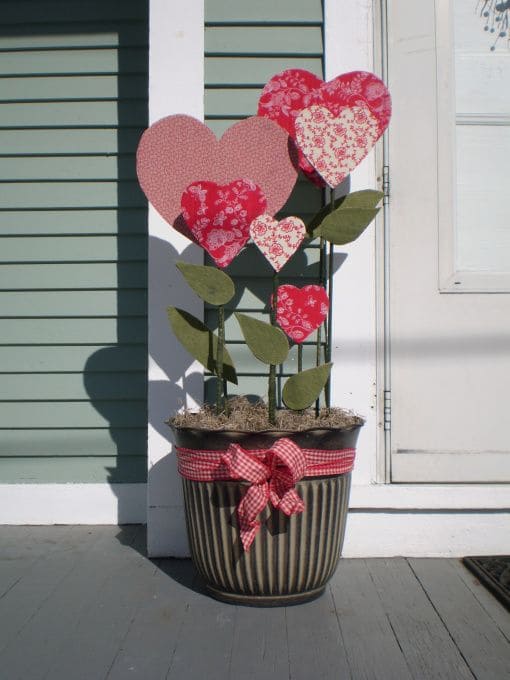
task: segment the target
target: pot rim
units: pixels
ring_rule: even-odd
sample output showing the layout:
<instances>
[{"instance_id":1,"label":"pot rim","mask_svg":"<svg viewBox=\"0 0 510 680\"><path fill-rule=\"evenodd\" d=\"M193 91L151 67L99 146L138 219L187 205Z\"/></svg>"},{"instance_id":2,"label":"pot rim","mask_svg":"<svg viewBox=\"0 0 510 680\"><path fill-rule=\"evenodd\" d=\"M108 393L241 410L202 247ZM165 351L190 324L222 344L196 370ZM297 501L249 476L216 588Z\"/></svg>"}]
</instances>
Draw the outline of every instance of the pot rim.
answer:
<instances>
[{"instance_id":1,"label":"pot rim","mask_svg":"<svg viewBox=\"0 0 510 680\"><path fill-rule=\"evenodd\" d=\"M222 429L200 428L188 426L176 426L169 420L164 422L174 431L184 431L198 433L233 434L247 434L260 435L265 434L269 435L290 434L299 434L317 432L333 432L342 431L347 432L364 427L365 421L363 418L361 423L355 424L350 426L328 427L314 427L300 430L290 429L282 429L248 430Z\"/></svg>"}]
</instances>

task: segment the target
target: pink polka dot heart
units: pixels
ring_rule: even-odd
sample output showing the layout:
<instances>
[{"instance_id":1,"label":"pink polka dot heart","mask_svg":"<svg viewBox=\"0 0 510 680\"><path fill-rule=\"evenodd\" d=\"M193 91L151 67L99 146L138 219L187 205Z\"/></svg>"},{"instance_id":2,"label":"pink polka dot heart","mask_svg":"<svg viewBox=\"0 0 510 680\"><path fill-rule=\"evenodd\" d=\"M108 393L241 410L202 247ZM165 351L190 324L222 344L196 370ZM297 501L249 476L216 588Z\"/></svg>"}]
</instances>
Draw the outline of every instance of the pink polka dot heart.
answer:
<instances>
[{"instance_id":1,"label":"pink polka dot heart","mask_svg":"<svg viewBox=\"0 0 510 680\"><path fill-rule=\"evenodd\" d=\"M254 115L230 126L219 141L211 130L201 122L187 115L179 114L165 117L151 125L142 135L137 152L137 173L140 184L147 198L164 219L187 237L191 236L180 216L182 194L191 183L201 180L206 180L224 185L238 178L250 178L261 188L267 200L267 211L273 215L284 205L294 186L296 179L296 152L289 154L289 136L276 122Z\"/></svg>"},{"instance_id":2,"label":"pink polka dot heart","mask_svg":"<svg viewBox=\"0 0 510 680\"><path fill-rule=\"evenodd\" d=\"M281 285L277 291L277 299L276 318L277 322L284 332L296 343L301 343L322 324L327 315L329 307L329 299L324 287L317 285L308 285L301 288L290 285Z\"/></svg>"},{"instance_id":3,"label":"pink polka dot heart","mask_svg":"<svg viewBox=\"0 0 510 680\"><path fill-rule=\"evenodd\" d=\"M287 217L279 222L268 214L263 214L255 219L250 225L250 234L254 242L275 271L279 272L282 268L298 249L306 234L306 229L302 220L297 217Z\"/></svg>"},{"instance_id":4,"label":"pink polka dot heart","mask_svg":"<svg viewBox=\"0 0 510 680\"><path fill-rule=\"evenodd\" d=\"M327 108L320 106L312 106L302 111L295 120L296 139L300 149L314 168L330 187L334 188L350 174L367 155L377 141L379 135L378 122L365 104L344 109L335 117Z\"/></svg>"},{"instance_id":5,"label":"pink polka dot heart","mask_svg":"<svg viewBox=\"0 0 510 680\"><path fill-rule=\"evenodd\" d=\"M223 268L229 265L246 243L250 235L250 222L266 210L266 199L260 188L249 179L237 179L223 186L209 181L195 182L187 187L181 198L183 216L191 232L197 241L211 256L219 267Z\"/></svg>"}]
</instances>

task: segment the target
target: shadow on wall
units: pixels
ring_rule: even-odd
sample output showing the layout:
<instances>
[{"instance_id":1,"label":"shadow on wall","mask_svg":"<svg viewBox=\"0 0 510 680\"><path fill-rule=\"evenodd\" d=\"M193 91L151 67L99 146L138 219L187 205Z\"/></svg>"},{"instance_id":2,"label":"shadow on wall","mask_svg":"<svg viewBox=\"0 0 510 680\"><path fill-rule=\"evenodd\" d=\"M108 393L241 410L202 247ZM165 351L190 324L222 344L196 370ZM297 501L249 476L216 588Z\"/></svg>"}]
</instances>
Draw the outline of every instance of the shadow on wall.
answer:
<instances>
[{"instance_id":1,"label":"shadow on wall","mask_svg":"<svg viewBox=\"0 0 510 680\"><path fill-rule=\"evenodd\" d=\"M148 124L147 96L148 88L148 1L126 5L126 11L119 14L117 4L106 0L105 4L111 16L120 18L109 21L102 31L115 32L118 37L118 48L116 52L118 71L115 85L117 89L117 204L108 207L116 211L117 219L116 249L117 257L116 269L117 273L116 324L116 344L103 347L89 356L84 367L84 382L91 404L105 420L113 447L114 466L106 466L107 480L118 496L118 523L140 521L140 512L145 511L145 498L141 507L139 495L125 492L130 488L119 485L146 482L147 471L147 204L136 180L135 153L140 135ZM100 379L101 375L112 381L108 389ZM130 6L137 21L130 21ZM89 12L93 18L94 10L92 6ZM125 13L126 22L119 17Z\"/></svg>"}]
</instances>

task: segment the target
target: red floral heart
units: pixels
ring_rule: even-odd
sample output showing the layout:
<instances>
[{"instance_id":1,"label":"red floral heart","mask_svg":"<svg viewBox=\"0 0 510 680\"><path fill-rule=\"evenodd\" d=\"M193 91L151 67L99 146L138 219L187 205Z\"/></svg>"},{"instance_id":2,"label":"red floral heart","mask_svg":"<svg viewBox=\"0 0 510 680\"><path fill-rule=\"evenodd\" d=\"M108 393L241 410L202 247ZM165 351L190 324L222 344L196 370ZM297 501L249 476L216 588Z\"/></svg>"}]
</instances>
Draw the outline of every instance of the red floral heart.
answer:
<instances>
[{"instance_id":1,"label":"red floral heart","mask_svg":"<svg viewBox=\"0 0 510 680\"><path fill-rule=\"evenodd\" d=\"M314 285L308 285L301 288L290 285L281 285L277 291L277 297L276 320L284 332L296 343L301 343L322 324L327 315L329 307L329 301L326 291L322 286Z\"/></svg>"},{"instance_id":2,"label":"red floral heart","mask_svg":"<svg viewBox=\"0 0 510 680\"><path fill-rule=\"evenodd\" d=\"M260 188L253 181L246 179L237 179L225 185L220 185L210 181L195 182L186 188L181 199L183 217L196 240L211 256L219 267L226 267L245 245L250 235L250 223L266 210L266 199Z\"/></svg>"},{"instance_id":3,"label":"red floral heart","mask_svg":"<svg viewBox=\"0 0 510 680\"><path fill-rule=\"evenodd\" d=\"M266 118L252 116L230 127L218 141L209 128L201 122L189 116L180 114L166 117L153 124L143 133L137 151L137 173L140 184L147 198L165 220L189 238L190 234L180 215L182 194L191 183L202 180L226 184L240 177L250 178L260 187L267 200L267 211L274 215L284 205L295 184L297 172L297 153L289 154L289 135L278 124Z\"/></svg>"},{"instance_id":4,"label":"red floral heart","mask_svg":"<svg viewBox=\"0 0 510 680\"><path fill-rule=\"evenodd\" d=\"M372 73L356 71L340 75L329 82L325 82L310 72L300 69L289 69L272 77L265 86L259 99L258 114L273 120L286 130L295 143L295 120L302 110L313 105L325 106L336 118L343 109L361 104L365 105L376 119L379 127L377 139L381 136L388 125L391 114L391 99L385 84ZM299 151L299 166L310 179L320 186L325 185L322 179L315 171L303 154Z\"/></svg>"}]
</instances>

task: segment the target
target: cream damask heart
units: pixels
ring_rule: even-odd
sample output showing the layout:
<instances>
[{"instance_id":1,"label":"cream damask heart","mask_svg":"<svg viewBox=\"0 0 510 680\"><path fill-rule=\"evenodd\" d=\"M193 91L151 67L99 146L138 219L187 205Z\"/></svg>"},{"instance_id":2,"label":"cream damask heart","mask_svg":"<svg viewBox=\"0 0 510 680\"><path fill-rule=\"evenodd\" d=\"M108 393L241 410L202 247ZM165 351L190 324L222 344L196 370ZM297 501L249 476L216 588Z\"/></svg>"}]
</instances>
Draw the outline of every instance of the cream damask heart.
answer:
<instances>
[{"instance_id":1,"label":"cream damask heart","mask_svg":"<svg viewBox=\"0 0 510 680\"><path fill-rule=\"evenodd\" d=\"M367 155L375 144L380 134L378 122L367 106L360 104L344 109L336 116L323 106L310 106L302 111L295 120L296 140L299 147L312 166L331 188L335 187L347 177Z\"/></svg>"},{"instance_id":2,"label":"cream damask heart","mask_svg":"<svg viewBox=\"0 0 510 680\"><path fill-rule=\"evenodd\" d=\"M298 249L306 234L306 228L301 218L290 216L278 222L270 214L262 214L251 223L250 230L251 238L274 269L279 272L286 263Z\"/></svg>"}]
</instances>

